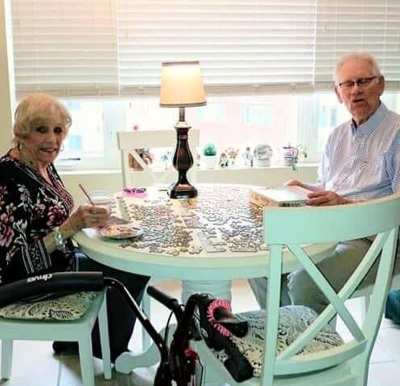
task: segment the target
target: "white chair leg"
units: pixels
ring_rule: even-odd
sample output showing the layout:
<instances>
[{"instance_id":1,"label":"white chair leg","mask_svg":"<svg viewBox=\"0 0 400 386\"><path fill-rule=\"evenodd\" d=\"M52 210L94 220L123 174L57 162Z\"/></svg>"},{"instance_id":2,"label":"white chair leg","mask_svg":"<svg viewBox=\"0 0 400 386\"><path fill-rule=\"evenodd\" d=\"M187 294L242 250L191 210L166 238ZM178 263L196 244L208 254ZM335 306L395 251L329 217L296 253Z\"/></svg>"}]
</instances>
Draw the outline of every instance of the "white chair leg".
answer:
<instances>
[{"instance_id":1,"label":"white chair leg","mask_svg":"<svg viewBox=\"0 0 400 386\"><path fill-rule=\"evenodd\" d=\"M7 340L3 339L2 342L1 363L1 378L4 379L9 379L11 376L12 365L13 347L13 340Z\"/></svg>"},{"instance_id":2,"label":"white chair leg","mask_svg":"<svg viewBox=\"0 0 400 386\"><path fill-rule=\"evenodd\" d=\"M370 299L370 295L366 295L362 297L361 298L361 314L360 312L361 318L361 323L365 323L364 322L366 318L367 311L369 307Z\"/></svg>"},{"instance_id":3,"label":"white chair leg","mask_svg":"<svg viewBox=\"0 0 400 386\"><path fill-rule=\"evenodd\" d=\"M103 361L104 378L109 381L112 377L111 363L110 354L110 347L108 329L107 308L106 303L106 299L104 299L103 303L99 311L98 317L100 336L101 345Z\"/></svg>"},{"instance_id":4,"label":"white chair leg","mask_svg":"<svg viewBox=\"0 0 400 386\"><path fill-rule=\"evenodd\" d=\"M90 333L83 338L78 341L79 345L79 349L80 363L81 370L82 382L84 386L95 386L94 373L93 361L92 354L92 342Z\"/></svg>"},{"instance_id":5,"label":"white chair leg","mask_svg":"<svg viewBox=\"0 0 400 386\"><path fill-rule=\"evenodd\" d=\"M142 308L144 312L147 316L150 321L151 319L151 301L150 297L147 293L146 290L143 296L141 304L142 304ZM145 351L150 347L151 343L151 339L146 330L142 327L142 350Z\"/></svg>"}]
</instances>

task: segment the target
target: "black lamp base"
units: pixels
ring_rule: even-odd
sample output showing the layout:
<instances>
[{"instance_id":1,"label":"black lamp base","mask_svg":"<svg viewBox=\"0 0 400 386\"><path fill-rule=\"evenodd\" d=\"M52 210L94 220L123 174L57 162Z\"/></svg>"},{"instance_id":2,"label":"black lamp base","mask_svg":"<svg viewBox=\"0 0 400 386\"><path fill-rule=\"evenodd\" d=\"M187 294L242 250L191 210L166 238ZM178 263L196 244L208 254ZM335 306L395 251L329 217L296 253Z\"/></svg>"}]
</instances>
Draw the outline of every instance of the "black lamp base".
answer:
<instances>
[{"instance_id":1,"label":"black lamp base","mask_svg":"<svg viewBox=\"0 0 400 386\"><path fill-rule=\"evenodd\" d=\"M185 121L184 116L184 108L180 106L180 111L179 120L175 126L177 137L177 143L175 153L173 159L173 165L178 173L178 180L169 187L169 197L172 199L188 199L197 197L198 193L197 189L188 182L187 173L193 164L193 157L189 147L188 134L190 127Z\"/></svg>"},{"instance_id":2,"label":"black lamp base","mask_svg":"<svg viewBox=\"0 0 400 386\"><path fill-rule=\"evenodd\" d=\"M175 199L188 199L197 197L198 193L197 189L193 186L188 183L184 184L177 182L178 183L173 183L169 188L168 193L170 198Z\"/></svg>"}]
</instances>

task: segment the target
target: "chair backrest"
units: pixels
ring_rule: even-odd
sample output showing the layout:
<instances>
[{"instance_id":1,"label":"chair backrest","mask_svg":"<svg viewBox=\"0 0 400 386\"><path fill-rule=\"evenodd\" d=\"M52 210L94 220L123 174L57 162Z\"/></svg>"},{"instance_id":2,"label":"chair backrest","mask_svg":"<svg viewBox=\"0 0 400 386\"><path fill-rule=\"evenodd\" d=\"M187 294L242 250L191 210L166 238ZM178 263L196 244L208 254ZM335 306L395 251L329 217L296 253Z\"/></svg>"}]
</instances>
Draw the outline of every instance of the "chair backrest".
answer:
<instances>
[{"instance_id":1,"label":"chair backrest","mask_svg":"<svg viewBox=\"0 0 400 386\"><path fill-rule=\"evenodd\" d=\"M144 131L120 132L117 133L118 143L118 147L121 152L121 166L122 170L123 188L127 187L148 186L156 183L161 184L165 184L173 182L177 177L177 173L172 166L167 170L160 170L156 171L142 159L138 151L143 148L148 148L152 149L159 148L171 148L173 154L175 150L177 141L176 130L142 130ZM195 175L197 155L197 149L199 145L199 130L190 129L189 134L189 145L193 156L194 164L188 174L190 181L195 180ZM129 164L129 158L130 154L140 166L143 169L139 171L133 171ZM133 174L136 178L130 178Z\"/></svg>"},{"instance_id":2,"label":"chair backrest","mask_svg":"<svg viewBox=\"0 0 400 386\"><path fill-rule=\"evenodd\" d=\"M266 342L262 385L272 385L274 375L291 374L322 370L352 359L352 363L356 363L360 372L365 371L378 331L391 278L400 222L400 193L384 198L361 203L327 207L275 208L265 208L264 213L265 241L270 245L271 251L267 275L269 279L266 309ZM312 324L293 342L276 356L276 349L283 251L286 246L301 265L313 279L330 303ZM311 243L331 243L367 237L377 235L363 260L339 292L335 291L304 250L304 245ZM353 338L338 347L317 353L298 356L296 354L328 324L336 315L340 316ZM359 326L344 303L351 296L375 262L379 265L366 320Z\"/></svg>"}]
</instances>

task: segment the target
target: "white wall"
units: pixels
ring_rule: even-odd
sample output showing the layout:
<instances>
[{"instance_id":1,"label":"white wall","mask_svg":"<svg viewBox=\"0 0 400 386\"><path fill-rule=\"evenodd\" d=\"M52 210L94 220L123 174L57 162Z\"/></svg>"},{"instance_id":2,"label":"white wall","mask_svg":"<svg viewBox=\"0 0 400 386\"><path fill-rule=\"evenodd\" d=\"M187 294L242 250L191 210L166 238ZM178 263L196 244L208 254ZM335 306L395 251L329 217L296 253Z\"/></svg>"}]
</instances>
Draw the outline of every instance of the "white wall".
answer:
<instances>
[{"instance_id":1,"label":"white wall","mask_svg":"<svg viewBox=\"0 0 400 386\"><path fill-rule=\"evenodd\" d=\"M14 77L13 68L11 32L11 25L6 25L6 20L11 20L10 1L8 0L0 0L0 154L2 155L11 147L12 133L12 114L15 105L14 100Z\"/></svg>"}]
</instances>

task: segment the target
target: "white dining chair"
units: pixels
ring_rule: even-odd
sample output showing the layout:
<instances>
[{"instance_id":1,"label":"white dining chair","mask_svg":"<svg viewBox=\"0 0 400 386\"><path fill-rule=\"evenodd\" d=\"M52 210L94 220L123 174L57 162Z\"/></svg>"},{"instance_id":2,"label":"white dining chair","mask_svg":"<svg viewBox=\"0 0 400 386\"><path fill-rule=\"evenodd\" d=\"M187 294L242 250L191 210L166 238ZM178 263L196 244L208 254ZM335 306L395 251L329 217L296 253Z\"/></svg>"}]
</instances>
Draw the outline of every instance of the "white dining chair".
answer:
<instances>
[{"instance_id":1,"label":"white dining chair","mask_svg":"<svg viewBox=\"0 0 400 386\"><path fill-rule=\"evenodd\" d=\"M212 350L203 342L196 343L196 349L206 369L206 373L221 381L233 385L294 386L329 385L367 385L369 361L381 320L387 294L390 286L400 219L400 195L396 194L388 197L361 203L328 207L278 208L265 208L264 213L265 241L270 245L270 256L266 259L265 272L261 273L269 278L266 311L256 311L238 316L249 319L251 333L253 327L251 323L262 315L262 338L257 346L249 337L233 339L242 350L243 355L248 358L253 367L253 378L241 383L236 382L223 365L224 356ZM303 249L304 245L312 243L332 243L372 236L377 235L363 260L339 292L335 291ZM287 247L293 256L309 274L330 302L324 311L319 315L303 306L288 306L297 316L291 320L292 326L286 326L281 314L289 312L287 308L280 307L281 281L283 252ZM379 265L365 320L358 325L345 303L352 295L375 262ZM329 323L334 317L340 317L351 335L344 341Z\"/></svg>"},{"instance_id":2,"label":"white dining chair","mask_svg":"<svg viewBox=\"0 0 400 386\"><path fill-rule=\"evenodd\" d=\"M118 147L121 153L121 164L123 188L150 186L155 184L164 185L171 183L176 179L177 173L172 166L172 159L171 162L171 167L166 170L156 170L142 159L139 153L140 149L144 148L155 149L166 148L170 149L172 156L175 150L177 141L176 137L177 135L175 130L141 130L137 131L129 131L117 132ZM199 130L190 129L189 134L189 143L194 162L193 166L189 171L188 175L190 181L196 181L196 167L197 149L199 145ZM133 157L142 170L133 170L130 166L130 156Z\"/></svg>"},{"instance_id":3,"label":"white dining chair","mask_svg":"<svg viewBox=\"0 0 400 386\"><path fill-rule=\"evenodd\" d=\"M104 378L108 380L112 378L106 303L106 291L94 293L80 292L54 299L30 303L15 303L0 309L0 325L1 355L1 379L10 379L12 367L13 347L14 340L54 341L78 342L82 382L84 386L95 386L91 333L97 318L99 322L104 373ZM31 358L34 364L35 358Z\"/></svg>"}]
</instances>

